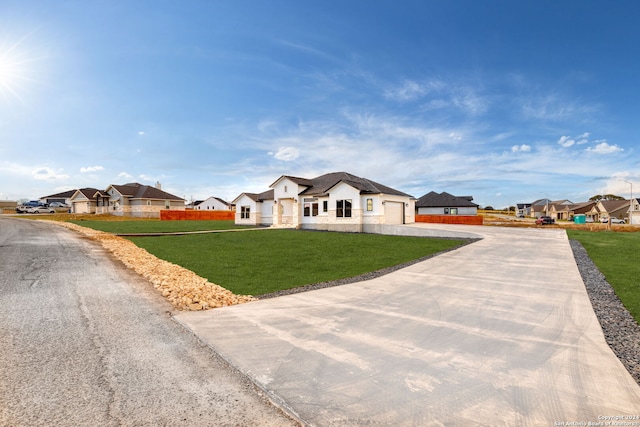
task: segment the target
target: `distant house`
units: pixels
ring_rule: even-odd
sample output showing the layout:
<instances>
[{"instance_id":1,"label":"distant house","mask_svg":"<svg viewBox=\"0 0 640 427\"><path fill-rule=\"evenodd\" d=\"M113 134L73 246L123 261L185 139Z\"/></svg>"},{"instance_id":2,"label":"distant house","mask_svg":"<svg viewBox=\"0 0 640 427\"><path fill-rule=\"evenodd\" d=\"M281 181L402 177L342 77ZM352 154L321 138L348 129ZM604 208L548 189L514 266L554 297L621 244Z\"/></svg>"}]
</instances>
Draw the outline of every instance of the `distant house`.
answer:
<instances>
[{"instance_id":1,"label":"distant house","mask_svg":"<svg viewBox=\"0 0 640 427\"><path fill-rule=\"evenodd\" d=\"M108 206L108 195L95 188L83 188L74 191L73 195L70 197L68 205L71 207L71 212L79 214L95 213L99 207Z\"/></svg>"},{"instance_id":2,"label":"distant house","mask_svg":"<svg viewBox=\"0 0 640 427\"><path fill-rule=\"evenodd\" d=\"M554 210L557 214L557 219L571 220L577 215L582 215L589 216L591 209L595 206L596 202L590 201L588 202L583 202L574 204L566 205L554 205Z\"/></svg>"},{"instance_id":3,"label":"distant house","mask_svg":"<svg viewBox=\"0 0 640 427\"><path fill-rule=\"evenodd\" d=\"M560 200L552 201L548 199L540 199L533 202L531 206L531 212L530 216L534 218L538 218L541 216L550 216L556 219L563 219L555 217L557 212L563 212L563 208L574 203L566 199Z\"/></svg>"},{"instance_id":4,"label":"distant house","mask_svg":"<svg viewBox=\"0 0 640 427\"><path fill-rule=\"evenodd\" d=\"M621 219L629 219L628 217L630 206L630 200L600 200L593 207L588 214L589 216L593 217L596 222L600 221L604 218L608 218L613 217Z\"/></svg>"},{"instance_id":5,"label":"distant house","mask_svg":"<svg viewBox=\"0 0 640 427\"><path fill-rule=\"evenodd\" d=\"M477 215L478 205L472 202L473 196L455 196L446 192L438 193L432 191L419 198L415 204L417 214L422 215Z\"/></svg>"},{"instance_id":6,"label":"distant house","mask_svg":"<svg viewBox=\"0 0 640 427\"><path fill-rule=\"evenodd\" d=\"M283 175L270 185L270 189L262 193L243 193L232 202L236 205L236 224L257 224L319 230L358 232L366 231L372 226L380 224L394 224L413 223L415 218L414 197L376 182L344 172L333 172L313 178L303 178Z\"/></svg>"},{"instance_id":7,"label":"distant house","mask_svg":"<svg viewBox=\"0 0 640 427\"><path fill-rule=\"evenodd\" d=\"M194 206L194 210L232 210L233 204L229 203L222 199L217 197L212 196Z\"/></svg>"},{"instance_id":8,"label":"distant house","mask_svg":"<svg viewBox=\"0 0 640 427\"><path fill-rule=\"evenodd\" d=\"M71 197L75 194L76 190L67 191L51 195L40 198L41 202L49 204L55 202L62 203L69 206L71 205Z\"/></svg>"},{"instance_id":9,"label":"distant house","mask_svg":"<svg viewBox=\"0 0 640 427\"><path fill-rule=\"evenodd\" d=\"M568 210L569 207L575 205L574 203L568 200L564 199L565 200L552 201L548 206L548 211L547 215L557 220L565 220L569 219Z\"/></svg>"},{"instance_id":10,"label":"distant house","mask_svg":"<svg viewBox=\"0 0 640 427\"><path fill-rule=\"evenodd\" d=\"M532 203L517 203L516 210L516 216L519 217L527 217L531 216L531 211Z\"/></svg>"},{"instance_id":11,"label":"distant house","mask_svg":"<svg viewBox=\"0 0 640 427\"><path fill-rule=\"evenodd\" d=\"M160 210L185 210L184 199L166 192L162 190L159 183L154 186L143 185L138 183L129 183L122 185L109 185L105 191L100 193L97 197L104 198L108 197L108 204L104 203L99 203L95 213L107 213L119 216L127 216L149 218L160 218Z\"/></svg>"},{"instance_id":12,"label":"distant house","mask_svg":"<svg viewBox=\"0 0 640 427\"><path fill-rule=\"evenodd\" d=\"M187 210L196 210L198 205L199 205L205 200L195 200L185 206Z\"/></svg>"},{"instance_id":13,"label":"distant house","mask_svg":"<svg viewBox=\"0 0 640 427\"><path fill-rule=\"evenodd\" d=\"M633 198L631 203L630 203L628 215L629 219L627 223L636 225L640 224L640 199L636 198Z\"/></svg>"}]
</instances>

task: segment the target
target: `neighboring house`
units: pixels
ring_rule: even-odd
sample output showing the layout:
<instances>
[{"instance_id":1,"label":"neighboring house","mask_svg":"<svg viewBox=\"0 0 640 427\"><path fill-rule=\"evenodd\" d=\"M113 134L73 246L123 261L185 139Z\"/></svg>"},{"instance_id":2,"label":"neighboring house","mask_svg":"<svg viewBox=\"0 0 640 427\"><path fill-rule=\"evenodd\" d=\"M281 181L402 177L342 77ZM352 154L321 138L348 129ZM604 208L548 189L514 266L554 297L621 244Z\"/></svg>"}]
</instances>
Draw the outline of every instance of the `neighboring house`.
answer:
<instances>
[{"instance_id":1,"label":"neighboring house","mask_svg":"<svg viewBox=\"0 0 640 427\"><path fill-rule=\"evenodd\" d=\"M604 218L608 218L613 217L621 219L628 219L628 214L630 206L630 200L599 200L590 211L590 216L592 216L596 222L600 221Z\"/></svg>"},{"instance_id":2,"label":"neighboring house","mask_svg":"<svg viewBox=\"0 0 640 427\"><path fill-rule=\"evenodd\" d=\"M557 219L562 219L571 220L577 215L582 214L586 216L590 216L591 209L595 206L596 202L591 201L587 202L583 202L569 205L560 205L556 206L558 215Z\"/></svg>"},{"instance_id":3,"label":"neighboring house","mask_svg":"<svg viewBox=\"0 0 640 427\"><path fill-rule=\"evenodd\" d=\"M199 205L204 201L202 200L195 200L185 206L186 209L189 210L197 210L198 205Z\"/></svg>"},{"instance_id":4,"label":"neighboring house","mask_svg":"<svg viewBox=\"0 0 640 427\"><path fill-rule=\"evenodd\" d=\"M569 219L568 210L569 206L575 205L572 201L566 200L552 201L548 206L548 216L549 216L557 220L565 220Z\"/></svg>"},{"instance_id":5,"label":"neighboring house","mask_svg":"<svg viewBox=\"0 0 640 427\"><path fill-rule=\"evenodd\" d=\"M640 199L636 198L633 198L629 208L629 215L628 213L629 221L626 222L630 224L639 225L640 223Z\"/></svg>"},{"instance_id":6,"label":"neighboring house","mask_svg":"<svg viewBox=\"0 0 640 427\"><path fill-rule=\"evenodd\" d=\"M108 195L95 188L84 188L75 190L74 194L70 197L68 205L71 207L71 213L82 214L88 213L92 214L97 212L98 207L107 206L108 208Z\"/></svg>"},{"instance_id":7,"label":"neighboring house","mask_svg":"<svg viewBox=\"0 0 640 427\"><path fill-rule=\"evenodd\" d=\"M526 217L531 216L531 211L532 203L518 203L517 205L516 212L516 216L519 217Z\"/></svg>"},{"instance_id":8,"label":"neighboring house","mask_svg":"<svg viewBox=\"0 0 640 427\"><path fill-rule=\"evenodd\" d=\"M570 201L565 199L563 200L552 201L548 199L540 199L533 202L531 208L531 217L535 218L539 218L541 216L550 216L556 219L557 212L563 212L565 207L574 204Z\"/></svg>"},{"instance_id":9,"label":"neighboring house","mask_svg":"<svg viewBox=\"0 0 640 427\"><path fill-rule=\"evenodd\" d=\"M97 206L96 213L107 213L119 216L127 216L149 218L160 218L160 210L185 210L184 199L166 192L162 190L159 182L154 187L137 183L131 183L123 185L111 185L103 192L108 198L108 205Z\"/></svg>"},{"instance_id":10,"label":"neighboring house","mask_svg":"<svg viewBox=\"0 0 640 427\"><path fill-rule=\"evenodd\" d=\"M51 195L47 196L41 198L40 201L48 204L56 202L62 203L69 206L71 205L71 197L75 194L76 190L71 190Z\"/></svg>"},{"instance_id":11,"label":"neighboring house","mask_svg":"<svg viewBox=\"0 0 640 427\"><path fill-rule=\"evenodd\" d=\"M373 181L344 172L334 172L310 179L283 175L270 185L270 190L259 194L251 193L243 193L232 202L236 205L236 224L266 225L321 230L356 232L367 231L380 224L394 224L413 223L415 219L415 200L412 196Z\"/></svg>"},{"instance_id":12,"label":"neighboring house","mask_svg":"<svg viewBox=\"0 0 640 427\"><path fill-rule=\"evenodd\" d=\"M232 210L233 205L227 202L220 198L212 196L194 206L194 210Z\"/></svg>"},{"instance_id":13,"label":"neighboring house","mask_svg":"<svg viewBox=\"0 0 640 427\"><path fill-rule=\"evenodd\" d=\"M472 202L473 196L464 196L458 197L445 192L439 193L432 191L419 198L415 204L417 215L477 215L478 205Z\"/></svg>"},{"instance_id":14,"label":"neighboring house","mask_svg":"<svg viewBox=\"0 0 640 427\"><path fill-rule=\"evenodd\" d=\"M548 199L539 199L531 203L530 210L530 216L533 218L539 218L540 216L544 216L548 215L549 207L552 201Z\"/></svg>"}]
</instances>

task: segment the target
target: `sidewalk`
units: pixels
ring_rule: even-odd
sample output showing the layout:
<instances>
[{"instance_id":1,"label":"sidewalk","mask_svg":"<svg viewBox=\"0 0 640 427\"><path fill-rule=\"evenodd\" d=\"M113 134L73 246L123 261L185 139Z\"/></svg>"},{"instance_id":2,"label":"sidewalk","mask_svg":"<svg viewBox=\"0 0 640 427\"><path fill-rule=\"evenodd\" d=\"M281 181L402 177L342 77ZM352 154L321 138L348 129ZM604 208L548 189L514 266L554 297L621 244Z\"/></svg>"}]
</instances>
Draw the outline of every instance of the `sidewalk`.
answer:
<instances>
[{"instance_id":1,"label":"sidewalk","mask_svg":"<svg viewBox=\"0 0 640 427\"><path fill-rule=\"evenodd\" d=\"M588 298L563 230L417 224L400 227L398 233L436 234L440 231L474 233L483 240L373 280L203 312L185 312L175 317L269 394L274 401L306 424L320 426L392 425L397 426L461 425L552 426L556 423L604 421L601 417L619 415L640 415L640 389L607 345Z\"/></svg>"}]
</instances>

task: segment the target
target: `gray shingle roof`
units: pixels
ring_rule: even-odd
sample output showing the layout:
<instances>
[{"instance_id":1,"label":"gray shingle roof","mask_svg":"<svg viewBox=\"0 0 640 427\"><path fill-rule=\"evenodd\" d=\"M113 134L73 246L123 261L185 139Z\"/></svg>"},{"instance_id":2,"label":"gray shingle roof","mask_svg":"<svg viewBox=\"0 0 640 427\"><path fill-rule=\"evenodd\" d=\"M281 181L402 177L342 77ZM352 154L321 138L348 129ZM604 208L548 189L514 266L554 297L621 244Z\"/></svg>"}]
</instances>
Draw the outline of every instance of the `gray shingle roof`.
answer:
<instances>
[{"instance_id":1,"label":"gray shingle roof","mask_svg":"<svg viewBox=\"0 0 640 427\"><path fill-rule=\"evenodd\" d=\"M326 194L331 188L340 183L343 182L359 190L361 194L386 194L413 197L407 194L376 182L350 174L346 172L333 172L311 179L297 178L300 180L299 184L309 187L302 191L299 195L314 195L318 196Z\"/></svg>"},{"instance_id":2,"label":"gray shingle roof","mask_svg":"<svg viewBox=\"0 0 640 427\"><path fill-rule=\"evenodd\" d=\"M74 193L75 195L76 190L74 189L75 190L71 190L55 194L42 197L43 199L56 198L70 198Z\"/></svg>"},{"instance_id":3,"label":"gray shingle roof","mask_svg":"<svg viewBox=\"0 0 640 427\"><path fill-rule=\"evenodd\" d=\"M252 200L256 202L262 202L266 200L273 200L274 198L274 191L273 189L260 193L242 193L244 194Z\"/></svg>"},{"instance_id":4,"label":"gray shingle roof","mask_svg":"<svg viewBox=\"0 0 640 427\"><path fill-rule=\"evenodd\" d=\"M417 208L422 207L478 207L478 205L470 201L471 196L458 197L445 192L439 194L433 191L432 191L419 198L415 205Z\"/></svg>"},{"instance_id":5,"label":"gray shingle roof","mask_svg":"<svg viewBox=\"0 0 640 427\"><path fill-rule=\"evenodd\" d=\"M184 200L181 198L173 195L164 191L151 186L139 184L140 183L130 183L123 185L111 185L120 193L126 197L130 197L134 199L146 199L169 200Z\"/></svg>"}]
</instances>

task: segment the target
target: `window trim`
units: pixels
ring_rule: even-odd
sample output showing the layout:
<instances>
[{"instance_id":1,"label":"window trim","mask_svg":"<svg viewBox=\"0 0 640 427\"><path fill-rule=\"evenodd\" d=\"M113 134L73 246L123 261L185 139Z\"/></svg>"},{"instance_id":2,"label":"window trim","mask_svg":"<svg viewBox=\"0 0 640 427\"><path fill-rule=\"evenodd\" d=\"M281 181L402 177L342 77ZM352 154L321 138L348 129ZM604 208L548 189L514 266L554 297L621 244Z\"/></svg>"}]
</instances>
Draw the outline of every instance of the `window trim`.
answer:
<instances>
[{"instance_id":1,"label":"window trim","mask_svg":"<svg viewBox=\"0 0 640 427\"><path fill-rule=\"evenodd\" d=\"M336 218L352 218L352 212L353 206L352 199L341 199L336 201Z\"/></svg>"},{"instance_id":2,"label":"window trim","mask_svg":"<svg viewBox=\"0 0 640 427\"><path fill-rule=\"evenodd\" d=\"M245 206L241 206L240 218L243 219L250 219L250 215L251 207L250 205L243 205Z\"/></svg>"}]
</instances>

